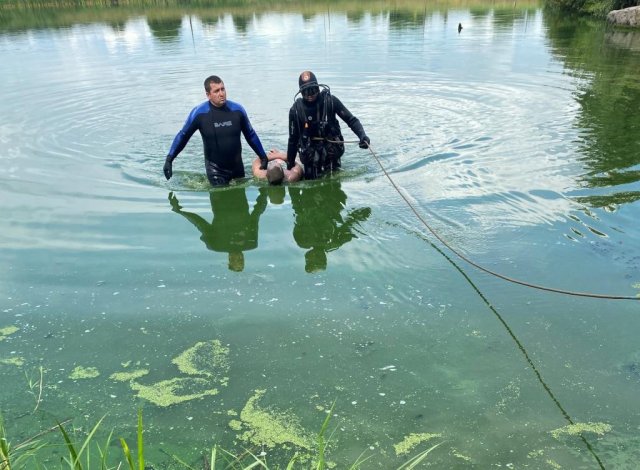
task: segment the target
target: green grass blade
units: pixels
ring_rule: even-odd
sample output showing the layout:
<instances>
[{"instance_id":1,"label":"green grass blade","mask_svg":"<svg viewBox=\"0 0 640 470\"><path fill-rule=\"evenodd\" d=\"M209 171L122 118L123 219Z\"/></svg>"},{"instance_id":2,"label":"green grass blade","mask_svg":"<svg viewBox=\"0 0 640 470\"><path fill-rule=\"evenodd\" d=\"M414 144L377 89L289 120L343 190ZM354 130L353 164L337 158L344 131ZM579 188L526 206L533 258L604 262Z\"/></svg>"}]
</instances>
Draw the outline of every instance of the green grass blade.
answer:
<instances>
[{"instance_id":1,"label":"green grass blade","mask_svg":"<svg viewBox=\"0 0 640 470\"><path fill-rule=\"evenodd\" d=\"M214 445L211 452L210 469L211 470L215 470L216 465L217 453L217 445Z\"/></svg>"},{"instance_id":2,"label":"green grass blade","mask_svg":"<svg viewBox=\"0 0 640 470\"><path fill-rule=\"evenodd\" d=\"M373 457L373 455L368 455L370 456L363 457L365 452L364 450L358 457L354 463L349 467L349 470L358 470L364 463L365 462Z\"/></svg>"},{"instance_id":3,"label":"green grass blade","mask_svg":"<svg viewBox=\"0 0 640 470\"><path fill-rule=\"evenodd\" d=\"M101 464L100 466L101 470L108 470L107 460L109 448L109 445L112 439L113 434L113 430L112 430L107 438L104 448L100 448L99 444L98 446L98 450L100 454L101 458Z\"/></svg>"},{"instance_id":4,"label":"green grass blade","mask_svg":"<svg viewBox=\"0 0 640 470\"><path fill-rule=\"evenodd\" d=\"M0 440L0 469L11 470L11 465L9 456L10 450L9 444L5 437L1 437ZM4 436L4 430L0 428L0 435Z\"/></svg>"},{"instance_id":5,"label":"green grass blade","mask_svg":"<svg viewBox=\"0 0 640 470\"><path fill-rule=\"evenodd\" d=\"M293 470L295 462L300 458L299 454L296 452L288 464L286 468L286 470Z\"/></svg>"},{"instance_id":6,"label":"green grass blade","mask_svg":"<svg viewBox=\"0 0 640 470\"><path fill-rule=\"evenodd\" d=\"M86 449L88 450L88 447L91 442L94 435L98 429L98 428L106 416L106 415L100 419L92 429L86 438L80 450L77 454L77 458L75 462L79 463L80 458ZM87 453L87 465L90 469L89 460L89 453Z\"/></svg>"},{"instance_id":7,"label":"green grass blade","mask_svg":"<svg viewBox=\"0 0 640 470\"><path fill-rule=\"evenodd\" d=\"M174 454L171 454L170 457L182 465L186 468L190 470L196 470L178 457Z\"/></svg>"},{"instance_id":8,"label":"green grass blade","mask_svg":"<svg viewBox=\"0 0 640 470\"><path fill-rule=\"evenodd\" d=\"M325 439L325 434L330 422L336 402L335 399L322 425L319 433L317 438L318 450L318 460L316 468L318 470L324 470L325 466L325 453L327 442Z\"/></svg>"},{"instance_id":9,"label":"green grass blade","mask_svg":"<svg viewBox=\"0 0 640 470\"><path fill-rule=\"evenodd\" d=\"M251 456L254 460L255 461L248 466L243 468L242 470L248 470L252 469L257 466L259 466L267 470L268 470L268 467L264 461L250 451L246 449L246 453ZM239 460L237 462L241 463Z\"/></svg>"},{"instance_id":10,"label":"green grass blade","mask_svg":"<svg viewBox=\"0 0 640 470\"><path fill-rule=\"evenodd\" d=\"M138 412L137 438L138 438L138 470L144 470L145 466L144 461L144 457L143 434L143 426L142 411L140 408Z\"/></svg>"},{"instance_id":11,"label":"green grass blade","mask_svg":"<svg viewBox=\"0 0 640 470\"><path fill-rule=\"evenodd\" d=\"M70 465L77 470L82 470L82 468L78 461L78 455L71 441L69 436L63 427L59 422L58 426L62 434L66 444L68 450L71 457Z\"/></svg>"},{"instance_id":12,"label":"green grass blade","mask_svg":"<svg viewBox=\"0 0 640 470\"><path fill-rule=\"evenodd\" d=\"M413 457L397 469L398 470L406 469L409 470L413 469L425 459L429 453L442 444L444 442L441 442L422 452Z\"/></svg>"},{"instance_id":13,"label":"green grass blade","mask_svg":"<svg viewBox=\"0 0 640 470\"><path fill-rule=\"evenodd\" d=\"M120 442L126 459L129 465L130 470L135 470L135 465L134 465L130 450L126 442L123 438L120 438Z\"/></svg>"}]
</instances>

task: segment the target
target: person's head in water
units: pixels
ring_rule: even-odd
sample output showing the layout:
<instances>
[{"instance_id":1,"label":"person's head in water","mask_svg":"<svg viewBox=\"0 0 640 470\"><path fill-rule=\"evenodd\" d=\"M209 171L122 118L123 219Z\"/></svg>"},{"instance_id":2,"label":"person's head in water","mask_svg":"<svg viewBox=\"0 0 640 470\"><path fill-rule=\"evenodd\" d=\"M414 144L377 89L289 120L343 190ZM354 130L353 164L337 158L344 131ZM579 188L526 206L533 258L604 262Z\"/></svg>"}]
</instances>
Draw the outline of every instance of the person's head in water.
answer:
<instances>
[{"instance_id":1,"label":"person's head in water","mask_svg":"<svg viewBox=\"0 0 640 470\"><path fill-rule=\"evenodd\" d=\"M310 71L305 71L300 74L299 79L299 90L304 100L311 103L315 101L318 95L319 91L319 87L318 82L314 73Z\"/></svg>"},{"instance_id":2,"label":"person's head in water","mask_svg":"<svg viewBox=\"0 0 640 470\"><path fill-rule=\"evenodd\" d=\"M281 165L271 165L267 170L267 179L270 185L279 185L283 183L284 177L284 172Z\"/></svg>"}]
</instances>

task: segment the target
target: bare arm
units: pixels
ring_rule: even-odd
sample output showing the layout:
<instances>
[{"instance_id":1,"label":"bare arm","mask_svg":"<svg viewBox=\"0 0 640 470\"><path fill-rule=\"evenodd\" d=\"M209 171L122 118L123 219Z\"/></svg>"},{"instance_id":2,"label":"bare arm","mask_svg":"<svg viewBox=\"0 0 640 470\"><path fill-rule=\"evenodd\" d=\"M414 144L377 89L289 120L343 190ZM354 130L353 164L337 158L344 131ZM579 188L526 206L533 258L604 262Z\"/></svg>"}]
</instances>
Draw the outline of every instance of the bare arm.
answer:
<instances>
[{"instance_id":1,"label":"bare arm","mask_svg":"<svg viewBox=\"0 0 640 470\"><path fill-rule=\"evenodd\" d=\"M258 158L257 158L253 160L252 165L252 170L253 176L259 179L266 179L267 175L267 170L264 170L260 169L261 163L260 159Z\"/></svg>"},{"instance_id":2,"label":"bare arm","mask_svg":"<svg viewBox=\"0 0 640 470\"><path fill-rule=\"evenodd\" d=\"M274 160L280 160L287 161L287 154L277 149L270 149L268 153L267 152L267 157L269 161Z\"/></svg>"},{"instance_id":3,"label":"bare arm","mask_svg":"<svg viewBox=\"0 0 640 470\"><path fill-rule=\"evenodd\" d=\"M286 182L292 182L296 182L301 180L303 175L303 168L298 159L293 167L292 166L291 170L287 170L286 167L283 168Z\"/></svg>"}]
</instances>

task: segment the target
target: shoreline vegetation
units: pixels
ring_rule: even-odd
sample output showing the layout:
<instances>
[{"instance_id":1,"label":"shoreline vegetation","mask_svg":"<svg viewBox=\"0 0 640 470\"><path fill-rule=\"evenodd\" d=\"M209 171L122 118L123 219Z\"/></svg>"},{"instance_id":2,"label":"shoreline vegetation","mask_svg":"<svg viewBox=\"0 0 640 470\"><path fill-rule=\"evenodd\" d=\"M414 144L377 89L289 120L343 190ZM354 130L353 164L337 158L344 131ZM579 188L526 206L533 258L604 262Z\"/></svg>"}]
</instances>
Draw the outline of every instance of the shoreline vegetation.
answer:
<instances>
[{"instance_id":1,"label":"shoreline vegetation","mask_svg":"<svg viewBox=\"0 0 640 470\"><path fill-rule=\"evenodd\" d=\"M543 7L564 14L574 14L604 19L610 11L640 5L640 0L432 0L398 0L391 2L376 0L327 0L316 2L309 0L300 1L294 0L0 0L0 30L12 31L32 27L62 27L77 23L86 23L99 21L119 24L136 15L146 15L150 20L165 21L180 19L186 14L197 15L205 21L218 18L222 14L248 15L272 12L284 12L288 11L309 15L330 12L346 12L351 15L370 13L377 14L390 11L423 16L429 13L454 8L464 8L474 10L518 10Z\"/></svg>"},{"instance_id":2,"label":"shoreline vegetation","mask_svg":"<svg viewBox=\"0 0 640 470\"><path fill-rule=\"evenodd\" d=\"M541 6L543 0L399 0L392 2L377 0L327 0L323 1L267 0L22 0L0 0L0 31L21 31L26 29L63 28L78 24L106 23L119 30L130 18L145 16L149 22L155 22L175 29L185 16L196 16L206 23L217 22L222 16L230 14L242 21L255 15L292 12L310 18L315 15L338 12L345 13L352 19L357 21L367 13L374 15L390 13L406 24L420 25L428 15L453 9L468 9L474 12L486 12L500 10L517 11L532 10Z\"/></svg>"},{"instance_id":3,"label":"shoreline vegetation","mask_svg":"<svg viewBox=\"0 0 640 470\"><path fill-rule=\"evenodd\" d=\"M19 470L33 468L47 468L47 451L65 449L67 456L55 452L59 461L59 468L69 468L70 470L113 469L143 470L157 468L146 458L145 451L148 447L143 438L144 432L142 409L139 409L137 415L136 438L135 447L130 447L128 442L122 437L116 438L112 430L105 439L99 432L104 416L85 434L76 430L68 431L68 421L59 423L17 444L13 444L6 432L0 414L0 470ZM275 461L259 450L243 448L239 453L231 452L214 444L209 454L204 454L198 463L187 463L179 455L167 454L171 462L171 468L176 468L214 470L218 468L239 470L260 469L284 469L291 470L306 468L321 470L335 468L335 463L330 461L327 453L333 434L330 430L330 423L333 410L332 405L315 439L315 448L307 450L303 448L294 451L293 456L284 458L284 462ZM427 458L429 454L445 442L441 440L435 444L428 443L427 448L413 454L397 467L397 470L409 470L415 468ZM439 438L441 435L415 436L412 442L403 443L407 453L415 447L433 438ZM363 451L348 468L354 470L362 468L363 464L375 456ZM114 457L110 452L112 445L119 442L122 453L120 457ZM59 438L46 438L52 433Z\"/></svg>"},{"instance_id":4,"label":"shoreline vegetation","mask_svg":"<svg viewBox=\"0 0 640 470\"><path fill-rule=\"evenodd\" d=\"M640 5L640 0L544 0L547 7L553 10L565 13L572 13L582 15L592 16L597 18L604 19L610 11L622 9Z\"/></svg>"}]
</instances>

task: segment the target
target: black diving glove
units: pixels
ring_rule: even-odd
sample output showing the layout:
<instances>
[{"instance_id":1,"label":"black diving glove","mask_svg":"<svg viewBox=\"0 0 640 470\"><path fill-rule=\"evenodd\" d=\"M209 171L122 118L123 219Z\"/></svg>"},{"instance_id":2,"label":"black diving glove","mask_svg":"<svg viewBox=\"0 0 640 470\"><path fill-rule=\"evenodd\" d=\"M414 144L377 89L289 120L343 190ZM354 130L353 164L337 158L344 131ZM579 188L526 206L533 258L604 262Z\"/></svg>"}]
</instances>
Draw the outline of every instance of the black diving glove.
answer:
<instances>
[{"instance_id":1,"label":"black diving glove","mask_svg":"<svg viewBox=\"0 0 640 470\"><path fill-rule=\"evenodd\" d=\"M164 166L163 167L163 171L166 178L168 181L172 176L172 163L174 158L169 155L167 155Z\"/></svg>"},{"instance_id":2,"label":"black diving glove","mask_svg":"<svg viewBox=\"0 0 640 470\"><path fill-rule=\"evenodd\" d=\"M370 140L368 136L364 135L363 135L361 139L360 138L359 146L361 149L365 149L369 148Z\"/></svg>"},{"instance_id":3,"label":"black diving glove","mask_svg":"<svg viewBox=\"0 0 640 470\"><path fill-rule=\"evenodd\" d=\"M267 170L268 166L268 160L266 156L260 158L260 170Z\"/></svg>"}]
</instances>

